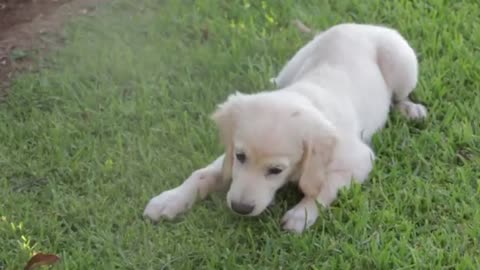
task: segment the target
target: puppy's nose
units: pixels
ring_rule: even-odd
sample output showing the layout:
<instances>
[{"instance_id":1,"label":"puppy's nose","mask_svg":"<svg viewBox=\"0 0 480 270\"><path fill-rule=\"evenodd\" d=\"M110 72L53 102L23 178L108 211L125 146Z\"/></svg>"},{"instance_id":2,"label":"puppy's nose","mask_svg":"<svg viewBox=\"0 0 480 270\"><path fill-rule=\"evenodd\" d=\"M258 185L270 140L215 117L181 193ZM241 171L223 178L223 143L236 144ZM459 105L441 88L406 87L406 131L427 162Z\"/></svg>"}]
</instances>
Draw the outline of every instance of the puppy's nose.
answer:
<instances>
[{"instance_id":1,"label":"puppy's nose","mask_svg":"<svg viewBox=\"0 0 480 270\"><path fill-rule=\"evenodd\" d=\"M232 210L239 214L243 215L247 215L251 213L253 211L254 207L254 205L251 205L238 202L233 201L232 200L231 205Z\"/></svg>"}]
</instances>

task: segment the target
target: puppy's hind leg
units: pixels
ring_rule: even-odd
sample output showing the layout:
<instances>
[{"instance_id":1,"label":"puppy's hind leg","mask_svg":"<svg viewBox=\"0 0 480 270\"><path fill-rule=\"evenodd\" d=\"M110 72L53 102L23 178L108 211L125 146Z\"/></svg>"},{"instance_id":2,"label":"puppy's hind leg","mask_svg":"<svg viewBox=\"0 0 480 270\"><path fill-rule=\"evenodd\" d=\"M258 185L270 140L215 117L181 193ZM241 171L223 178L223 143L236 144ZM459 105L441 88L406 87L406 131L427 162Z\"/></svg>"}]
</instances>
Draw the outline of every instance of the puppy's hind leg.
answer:
<instances>
[{"instance_id":1,"label":"puppy's hind leg","mask_svg":"<svg viewBox=\"0 0 480 270\"><path fill-rule=\"evenodd\" d=\"M416 55L414 51L408 43L397 31L390 29L385 29L383 33L378 36L378 42L377 61L387 85L392 92L395 106L404 116L410 119L421 119L427 117L427 110L423 105L412 102L409 98L410 93L413 92L417 84L418 76L418 63Z\"/></svg>"},{"instance_id":2,"label":"puppy's hind leg","mask_svg":"<svg viewBox=\"0 0 480 270\"><path fill-rule=\"evenodd\" d=\"M212 192L222 188L227 184L222 178L222 167L224 158L224 154L209 165L192 173L190 177L185 180L180 186L163 192L150 200L145 209L143 215L151 220L156 221L160 219L172 219L191 208L194 203L199 199L203 199Z\"/></svg>"}]
</instances>

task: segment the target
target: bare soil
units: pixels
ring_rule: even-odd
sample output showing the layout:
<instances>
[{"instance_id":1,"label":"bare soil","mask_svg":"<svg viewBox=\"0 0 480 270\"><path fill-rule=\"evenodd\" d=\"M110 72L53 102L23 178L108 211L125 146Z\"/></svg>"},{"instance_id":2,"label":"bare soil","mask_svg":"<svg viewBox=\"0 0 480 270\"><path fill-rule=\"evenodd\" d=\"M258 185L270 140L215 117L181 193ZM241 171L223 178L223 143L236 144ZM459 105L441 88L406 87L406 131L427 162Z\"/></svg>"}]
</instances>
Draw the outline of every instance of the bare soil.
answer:
<instances>
[{"instance_id":1,"label":"bare soil","mask_svg":"<svg viewBox=\"0 0 480 270\"><path fill-rule=\"evenodd\" d=\"M60 31L67 20L75 15L84 16L91 14L98 3L107 1L109 0L0 0L0 102L6 97L8 88L13 77L20 71L27 70L31 70L35 67L32 55L40 56L53 46L58 44L62 39Z\"/></svg>"}]
</instances>

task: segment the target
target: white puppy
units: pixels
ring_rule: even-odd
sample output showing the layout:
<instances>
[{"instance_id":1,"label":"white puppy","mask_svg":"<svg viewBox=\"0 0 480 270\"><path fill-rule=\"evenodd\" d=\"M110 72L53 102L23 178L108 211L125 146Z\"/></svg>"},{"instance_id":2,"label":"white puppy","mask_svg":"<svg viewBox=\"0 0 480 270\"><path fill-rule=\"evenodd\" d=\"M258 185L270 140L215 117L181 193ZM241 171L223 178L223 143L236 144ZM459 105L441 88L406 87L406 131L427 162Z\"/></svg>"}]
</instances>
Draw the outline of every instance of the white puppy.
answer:
<instances>
[{"instance_id":1,"label":"white puppy","mask_svg":"<svg viewBox=\"0 0 480 270\"><path fill-rule=\"evenodd\" d=\"M322 32L297 52L273 81L278 86L279 90L247 95L238 93L233 95L212 115L219 128L226 149L225 154L206 167L196 171L178 187L164 192L152 199L145 208L144 215L153 220L164 218L171 219L190 208L198 198L202 199L212 192L225 186L230 188L227 194L227 205L234 211L242 215L254 216L263 212L272 201L277 190L289 181L297 183L305 197L284 215L282 222L283 228L290 231L301 232L313 224L318 216L317 203L326 207L336 198L339 189L349 185L352 180L362 183L372 170L374 155L368 144L373 134L382 128L386 122L392 101L407 118L424 118L427 112L424 106L411 102L408 97L417 83L418 64L414 51L397 31L380 26L353 24L341 24Z\"/></svg>"}]
</instances>

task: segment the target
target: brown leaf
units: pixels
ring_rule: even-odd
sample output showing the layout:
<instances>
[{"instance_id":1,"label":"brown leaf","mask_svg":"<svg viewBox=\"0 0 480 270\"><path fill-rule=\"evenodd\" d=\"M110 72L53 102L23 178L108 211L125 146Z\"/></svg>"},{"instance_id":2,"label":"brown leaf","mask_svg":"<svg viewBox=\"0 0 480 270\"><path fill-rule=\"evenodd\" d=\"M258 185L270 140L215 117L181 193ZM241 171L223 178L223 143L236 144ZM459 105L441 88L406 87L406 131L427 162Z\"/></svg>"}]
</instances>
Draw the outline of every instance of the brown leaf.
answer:
<instances>
[{"instance_id":1,"label":"brown leaf","mask_svg":"<svg viewBox=\"0 0 480 270\"><path fill-rule=\"evenodd\" d=\"M201 29L202 36L201 38L202 42L204 42L208 40L209 38L209 31L207 27L205 27Z\"/></svg>"},{"instance_id":2,"label":"brown leaf","mask_svg":"<svg viewBox=\"0 0 480 270\"><path fill-rule=\"evenodd\" d=\"M299 20L297 19L293 21L293 22L300 32L305 33L311 33L312 31L311 29L304 24Z\"/></svg>"},{"instance_id":3,"label":"brown leaf","mask_svg":"<svg viewBox=\"0 0 480 270\"><path fill-rule=\"evenodd\" d=\"M33 270L43 265L52 265L58 262L60 259L57 255L51 254L38 253L31 257L24 269L25 270Z\"/></svg>"}]
</instances>

